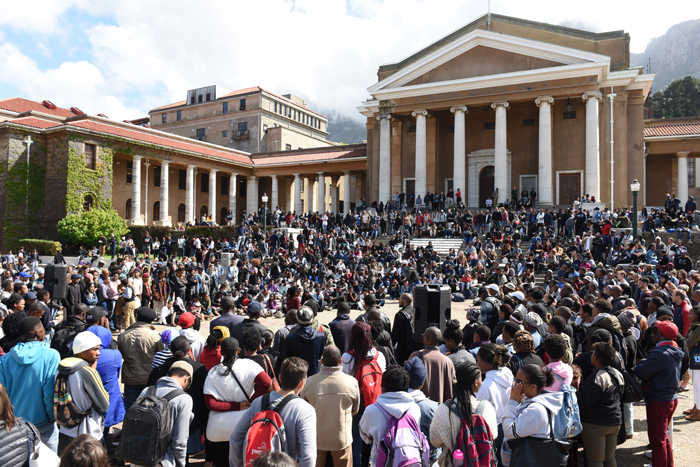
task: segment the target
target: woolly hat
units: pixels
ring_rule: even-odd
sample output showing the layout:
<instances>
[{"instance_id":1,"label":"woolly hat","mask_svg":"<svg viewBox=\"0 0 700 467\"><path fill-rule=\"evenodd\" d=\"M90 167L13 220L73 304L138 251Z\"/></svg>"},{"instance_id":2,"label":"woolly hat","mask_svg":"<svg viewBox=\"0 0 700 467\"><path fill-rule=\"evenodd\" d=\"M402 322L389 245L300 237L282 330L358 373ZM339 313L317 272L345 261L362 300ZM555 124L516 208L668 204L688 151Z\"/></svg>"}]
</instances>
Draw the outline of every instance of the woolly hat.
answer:
<instances>
[{"instance_id":1,"label":"woolly hat","mask_svg":"<svg viewBox=\"0 0 700 467\"><path fill-rule=\"evenodd\" d=\"M415 356L406 361L404 368L407 370L410 376L410 383L409 387L413 389L420 389L424 385L427 374L427 372L423 362L419 357Z\"/></svg>"},{"instance_id":2,"label":"woolly hat","mask_svg":"<svg viewBox=\"0 0 700 467\"><path fill-rule=\"evenodd\" d=\"M97 347L101 347L102 343L101 339L96 335L89 331L85 331L76 335L73 344L73 352L75 356L83 352Z\"/></svg>"}]
</instances>

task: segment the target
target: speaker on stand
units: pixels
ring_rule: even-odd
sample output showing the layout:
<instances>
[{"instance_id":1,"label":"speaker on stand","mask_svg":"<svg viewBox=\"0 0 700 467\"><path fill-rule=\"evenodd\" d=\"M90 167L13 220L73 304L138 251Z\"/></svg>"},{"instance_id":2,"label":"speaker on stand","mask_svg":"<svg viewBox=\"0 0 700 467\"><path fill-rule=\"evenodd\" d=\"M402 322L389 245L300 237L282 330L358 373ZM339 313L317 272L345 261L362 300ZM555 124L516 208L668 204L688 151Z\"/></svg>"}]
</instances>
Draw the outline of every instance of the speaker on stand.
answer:
<instances>
[{"instance_id":1,"label":"speaker on stand","mask_svg":"<svg viewBox=\"0 0 700 467\"><path fill-rule=\"evenodd\" d=\"M443 333L446 328L446 321L451 319L451 291L450 287L437 284L415 285L413 292L414 298L413 302L414 312L414 340L422 341L422 336L426 329L430 327L438 327Z\"/></svg>"},{"instance_id":2,"label":"speaker on stand","mask_svg":"<svg viewBox=\"0 0 700 467\"><path fill-rule=\"evenodd\" d=\"M44 286L50 294L51 299L62 300L66 298L67 278L67 265L63 264L48 264L45 268Z\"/></svg>"}]
</instances>

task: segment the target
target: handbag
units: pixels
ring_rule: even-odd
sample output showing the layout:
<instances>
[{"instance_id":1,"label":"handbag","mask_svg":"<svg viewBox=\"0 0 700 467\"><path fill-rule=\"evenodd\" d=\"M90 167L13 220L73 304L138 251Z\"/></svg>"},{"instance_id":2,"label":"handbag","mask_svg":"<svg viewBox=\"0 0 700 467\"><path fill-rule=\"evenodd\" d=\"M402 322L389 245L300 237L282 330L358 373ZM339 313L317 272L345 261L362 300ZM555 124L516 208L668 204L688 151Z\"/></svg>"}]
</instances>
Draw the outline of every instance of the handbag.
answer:
<instances>
[{"instance_id":1,"label":"handbag","mask_svg":"<svg viewBox=\"0 0 700 467\"><path fill-rule=\"evenodd\" d=\"M572 442L571 440L554 438L553 429L552 415L549 409L547 411L549 420L550 438L536 438L531 436L507 440L508 446L512 452L511 456L510 465L520 467L566 467Z\"/></svg>"},{"instance_id":2,"label":"handbag","mask_svg":"<svg viewBox=\"0 0 700 467\"><path fill-rule=\"evenodd\" d=\"M689 363L689 368L692 370L700 370L700 344L696 344L696 345L692 347L689 353L690 360Z\"/></svg>"}]
</instances>

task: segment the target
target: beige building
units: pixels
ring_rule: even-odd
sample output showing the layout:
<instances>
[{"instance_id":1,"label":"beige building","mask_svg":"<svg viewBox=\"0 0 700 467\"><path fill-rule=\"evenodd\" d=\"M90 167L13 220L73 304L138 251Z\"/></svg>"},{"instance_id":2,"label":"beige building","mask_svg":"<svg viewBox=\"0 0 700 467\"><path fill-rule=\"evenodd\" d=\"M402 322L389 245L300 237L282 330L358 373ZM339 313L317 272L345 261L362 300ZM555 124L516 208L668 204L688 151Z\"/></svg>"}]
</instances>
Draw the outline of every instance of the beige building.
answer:
<instances>
[{"instance_id":1,"label":"beige building","mask_svg":"<svg viewBox=\"0 0 700 467\"><path fill-rule=\"evenodd\" d=\"M378 67L378 82L367 89L371 97L357 109L367 118L367 200L387 201L396 191L423 196L459 188L464 202L471 207L484 207L486 198L496 193L498 203L511 198L511 191L536 188L541 206L570 205L576 198L587 193L610 206L630 206L632 199L628 184L634 179L644 180L643 104L655 77L630 66L629 35L623 31L594 33L498 15L483 16L401 61Z\"/></svg>"},{"instance_id":2,"label":"beige building","mask_svg":"<svg viewBox=\"0 0 700 467\"><path fill-rule=\"evenodd\" d=\"M188 90L186 100L154 109L150 111L150 126L158 130L254 154L279 151L331 146L337 144L326 140L328 119L319 113L308 108L308 102L294 95L281 96L259 87L254 87L231 92L216 85Z\"/></svg>"}]
</instances>

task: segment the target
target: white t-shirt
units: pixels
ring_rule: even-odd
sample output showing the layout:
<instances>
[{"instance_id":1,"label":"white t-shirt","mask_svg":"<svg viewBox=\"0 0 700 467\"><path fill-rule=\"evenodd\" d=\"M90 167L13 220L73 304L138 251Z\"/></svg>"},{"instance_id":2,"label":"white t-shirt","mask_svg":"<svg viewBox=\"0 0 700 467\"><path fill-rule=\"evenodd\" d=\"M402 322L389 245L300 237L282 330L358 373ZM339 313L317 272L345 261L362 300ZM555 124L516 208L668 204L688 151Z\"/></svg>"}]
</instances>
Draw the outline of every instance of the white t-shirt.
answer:
<instances>
[{"instance_id":1,"label":"white t-shirt","mask_svg":"<svg viewBox=\"0 0 700 467\"><path fill-rule=\"evenodd\" d=\"M353 372L354 364L354 360L353 356L349 353L345 353L342 355L341 362L343 374L344 373L354 377L355 375ZM377 357L377 361L383 373L386 369L386 360L383 354L380 352ZM377 353L377 349L372 347L368 353L367 352L366 360L371 360Z\"/></svg>"}]
</instances>

